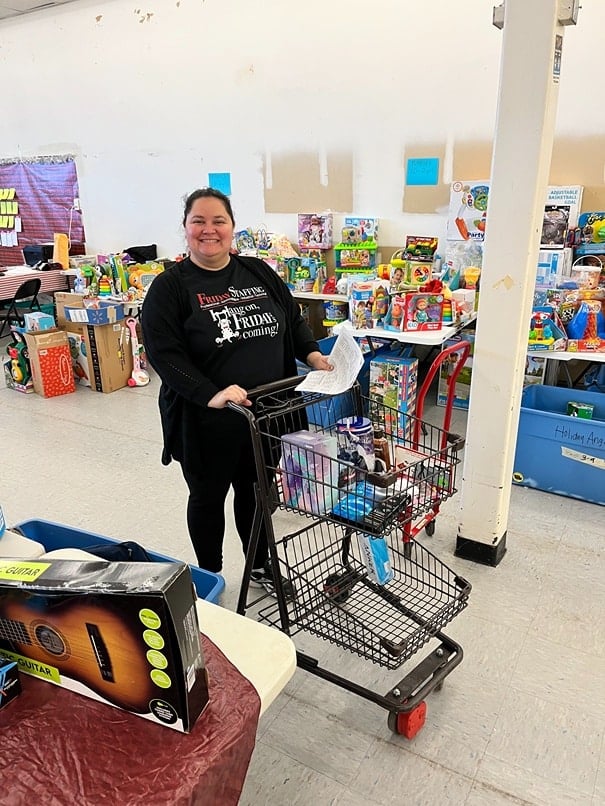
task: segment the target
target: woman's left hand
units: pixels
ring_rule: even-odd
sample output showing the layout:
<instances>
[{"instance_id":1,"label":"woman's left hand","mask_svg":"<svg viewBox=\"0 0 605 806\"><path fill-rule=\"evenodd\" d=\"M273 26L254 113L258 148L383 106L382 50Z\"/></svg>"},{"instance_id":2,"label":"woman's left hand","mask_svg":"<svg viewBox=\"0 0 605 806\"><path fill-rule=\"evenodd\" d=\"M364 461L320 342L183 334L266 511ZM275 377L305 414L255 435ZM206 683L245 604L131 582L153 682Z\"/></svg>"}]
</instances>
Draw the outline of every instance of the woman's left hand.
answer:
<instances>
[{"instance_id":1,"label":"woman's left hand","mask_svg":"<svg viewBox=\"0 0 605 806\"><path fill-rule=\"evenodd\" d=\"M306 362L313 370L318 370L333 371L333 366L329 362L328 357L317 351L310 353L307 357Z\"/></svg>"}]
</instances>

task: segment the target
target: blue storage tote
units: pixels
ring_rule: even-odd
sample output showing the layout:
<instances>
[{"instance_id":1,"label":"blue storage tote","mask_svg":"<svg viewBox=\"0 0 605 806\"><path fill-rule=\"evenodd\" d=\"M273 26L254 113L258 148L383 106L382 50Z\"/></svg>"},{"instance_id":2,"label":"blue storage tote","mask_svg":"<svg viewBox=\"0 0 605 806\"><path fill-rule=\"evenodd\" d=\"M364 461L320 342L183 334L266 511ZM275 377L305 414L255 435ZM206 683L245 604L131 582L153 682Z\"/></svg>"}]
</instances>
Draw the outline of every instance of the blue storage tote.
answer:
<instances>
[{"instance_id":1,"label":"blue storage tote","mask_svg":"<svg viewBox=\"0 0 605 806\"><path fill-rule=\"evenodd\" d=\"M47 551L68 548L76 548L84 550L94 546L116 544L120 542L110 538L49 521L43 520L29 520L16 524L15 528L25 536L43 545ZM199 598L216 604L219 597L225 586L224 578L220 575L205 570L193 565L189 565L193 581ZM167 562L177 562L174 558L145 549L147 553L154 561Z\"/></svg>"},{"instance_id":2,"label":"blue storage tote","mask_svg":"<svg viewBox=\"0 0 605 806\"><path fill-rule=\"evenodd\" d=\"M516 452L513 468L513 483L599 504L605 505L605 394L566 388L532 385L523 391ZM591 403L594 407L592 420L569 416L566 411L568 402Z\"/></svg>"},{"instance_id":3,"label":"blue storage tote","mask_svg":"<svg viewBox=\"0 0 605 806\"><path fill-rule=\"evenodd\" d=\"M345 407L345 397L335 403L331 400L326 400L309 407L306 412L310 423L326 428L333 425L338 419L355 415L354 411ZM378 355L401 355L401 349L392 349L390 343L384 344L382 336L374 351L370 351L364 354L364 363L358 374L357 379L360 385L361 394L367 397L369 393L370 367L371 360ZM318 341L320 351L325 355L329 355L336 341L337 336L329 336ZM310 371L308 366L298 361L298 375L305 375ZM346 402L350 403L350 396Z\"/></svg>"}]
</instances>

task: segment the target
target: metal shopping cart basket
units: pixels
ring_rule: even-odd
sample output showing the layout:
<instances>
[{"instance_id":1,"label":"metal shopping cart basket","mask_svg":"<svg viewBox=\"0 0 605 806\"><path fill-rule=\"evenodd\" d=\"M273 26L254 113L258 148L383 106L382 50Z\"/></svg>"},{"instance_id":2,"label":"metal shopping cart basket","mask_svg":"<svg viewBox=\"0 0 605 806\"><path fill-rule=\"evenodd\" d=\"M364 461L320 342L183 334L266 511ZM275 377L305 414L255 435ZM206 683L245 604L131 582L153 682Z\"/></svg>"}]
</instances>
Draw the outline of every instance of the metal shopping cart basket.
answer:
<instances>
[{"instance_id":1,"label":"metal shopping cart basket","mask_svg":"<svg viewBox=\"0 0 605 806\"><path fill-rule=\"evenodd\" d=\"M462 647L440 631L467 605L471 586L415 539L421 529L432 535L440 504L455 493L456 471L464 439L449 433L455 380L471 349L467 341L445 349L434 361L419 392L415 414L399 411L361 393L357 384L342 395L330 396L295 391L300 377L276 382L249 392L254 402L253 410L231 405L249 420L258 476L256 513L237 610L243 614L260 600L248 603L251 564L261 528L266 530L275 583L275 600L257 612L260 619L293 636L302 631L325 640L387 669L396 670L433 639L439 644L420 661L414 669L382 695L320 665L315 658L297 651L298 666L387 709L389 729L412 739L425 722L427 693L442 686L445 678L462 660ZM421 419L426 393L439 366L449 358L456 359L449 377L449 392L442 429ZM363 421L380 428L388 440L390 468L370 462L351 440L351 423ZM277 535L271 513L277 508L303 516L296 529Z\"/></svg>"}]
</instances>

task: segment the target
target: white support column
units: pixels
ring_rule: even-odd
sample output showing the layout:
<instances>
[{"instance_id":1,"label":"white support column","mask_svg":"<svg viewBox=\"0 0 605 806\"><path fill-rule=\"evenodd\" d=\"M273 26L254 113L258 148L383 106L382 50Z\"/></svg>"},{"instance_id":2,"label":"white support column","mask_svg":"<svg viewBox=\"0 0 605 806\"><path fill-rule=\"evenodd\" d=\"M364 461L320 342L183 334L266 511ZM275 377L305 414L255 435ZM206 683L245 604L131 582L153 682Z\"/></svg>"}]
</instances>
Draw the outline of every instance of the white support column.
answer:
<instances>
[{"instance_id":1,"label":"white support column","mask_svg":"<svg viewBox=\"0 0 605 806\"><path fill-rule=\"evenodd\" d=\"M535 277L552 150L564 29L558 23L559 0L505 0L498 111L493 153L487 225L481 283L465 455L462 476L460 518L455 555L496 566L505 552L513 466Z\"/></svg>"}]
</instances>

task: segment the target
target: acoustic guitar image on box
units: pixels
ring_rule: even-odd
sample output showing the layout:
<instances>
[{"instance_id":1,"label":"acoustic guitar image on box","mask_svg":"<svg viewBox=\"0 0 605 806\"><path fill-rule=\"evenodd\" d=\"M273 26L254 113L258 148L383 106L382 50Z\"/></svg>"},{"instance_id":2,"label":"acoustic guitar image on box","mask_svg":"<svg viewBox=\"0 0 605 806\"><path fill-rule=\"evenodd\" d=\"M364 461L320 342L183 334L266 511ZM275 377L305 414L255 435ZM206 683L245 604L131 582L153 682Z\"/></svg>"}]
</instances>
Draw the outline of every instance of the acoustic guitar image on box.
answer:
<instances>
[{"instance_id":1,"label":"acoustic guitar image on box","mask_svg":"<svg viewBox=\"0 0 605 806\"><path fill-rule=\"evenodd\" d=\"M147 660L142 634L145 628L128 620L119 612L104 604L81 600L76 597L52 601L57 598L18 592L0 596L0 645L18 654L55 668L64 676L79 681L105 699L124 709L139 713L149 712L149 701L158 694L150 677L151 667Z\"/></svg>"}]
</instances>

